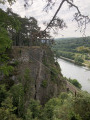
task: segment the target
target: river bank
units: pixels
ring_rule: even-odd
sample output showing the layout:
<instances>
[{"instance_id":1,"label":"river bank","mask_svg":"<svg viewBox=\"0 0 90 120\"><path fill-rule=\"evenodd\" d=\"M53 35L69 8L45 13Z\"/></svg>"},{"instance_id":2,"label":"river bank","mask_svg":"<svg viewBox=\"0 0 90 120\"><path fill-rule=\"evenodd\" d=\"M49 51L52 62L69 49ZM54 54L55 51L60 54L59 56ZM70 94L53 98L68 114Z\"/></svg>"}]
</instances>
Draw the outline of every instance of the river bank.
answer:
<instances>
[{"instance_id":1,"label":"river bank","mask_svg":"<svg viewBox=\"0 0 90 120\"><path fill-rule=\"evenodd\" d=\"M67 58L60 56L61 59L68 61L77 65L86 67L90 69L88 64L84 63L81 64L83 65L76 64L74 60Z\"/></svg>"},{"instance_id":2,"label":"river bank","mask_svg":"<svg viewBox=\"0 0 90 120\"><path fill-rule=\"evenodd\" d=\"M68 58L67 58L60 56L60 58L70 62L75 63L75 61Z\"/></svg>"}]
</instances>

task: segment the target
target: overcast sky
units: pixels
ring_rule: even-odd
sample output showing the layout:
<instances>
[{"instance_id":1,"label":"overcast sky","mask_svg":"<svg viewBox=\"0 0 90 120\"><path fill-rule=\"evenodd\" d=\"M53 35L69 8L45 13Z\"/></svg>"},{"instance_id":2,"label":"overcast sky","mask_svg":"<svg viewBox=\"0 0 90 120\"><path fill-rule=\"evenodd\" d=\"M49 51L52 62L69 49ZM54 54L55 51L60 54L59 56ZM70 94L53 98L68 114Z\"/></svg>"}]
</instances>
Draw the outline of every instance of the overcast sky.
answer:
<instances>
[{"instance_id":1,"label":"overcast sky","mask_svg":"<svg viewBox=\"0 0 90 120\"><path fill-rule=\"evenodd\" d=\"M59 5L61 0L55 0L57 1L55 5L51 11L50 9L48 13L47 14L44 10L43 12L43 7L44 9L46 2L45 4L45 0L33 0L35 1L32 6L29 6L28 9L25 9L24 6L24 1L22 0L16 0L18 1L11 6L11 7L13 11L13 12L18 13L21 17L25 17L25 16L29 17L31 16L35 17L38 21L38 25L42 28L42 30L46 27L43 24L44 20L45 21L49 22L53 16ZM51 33L55 38L64 37L82 37L82 33L80 33L80 30L76 31L78 26L77 25L77 24L74 20L72 23L74 13L76 12L76 9L74 8L69 9L68 5L65 2L62 7L57 16L63 19L64 19L65 23L66 21L67 28L63 29L64 30L59 30L59 31L58 35L53 35L51 31ZM75 5L77 5L82 13L89 16L90 18L90 0L74 0ZM87 27L86 32L86 36L90 36L90 24L88 24ZM7 3L6 7L4 4L4 6L0 6L1 7L4 9L7 9L5 8L9 5ZM29 4L31 4L30 1ZM29 1L31 0L27 0Z\"/></svg>"}]
</instances>

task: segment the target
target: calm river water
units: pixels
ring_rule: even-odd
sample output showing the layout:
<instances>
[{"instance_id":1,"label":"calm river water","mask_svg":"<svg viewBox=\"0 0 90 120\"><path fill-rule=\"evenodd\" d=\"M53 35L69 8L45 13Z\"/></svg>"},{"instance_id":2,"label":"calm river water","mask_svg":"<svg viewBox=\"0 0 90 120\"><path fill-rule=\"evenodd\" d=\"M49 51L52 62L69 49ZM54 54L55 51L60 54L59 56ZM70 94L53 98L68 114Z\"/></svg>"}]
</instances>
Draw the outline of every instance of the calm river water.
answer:
<instances>
[{"instance_id":1,"label":"calm river water","mask_svg":"<svg viewBox=\"0 0 90 120\"><path fill-rule=\"evenodd\" d=\"M82 90L88 91L90 94L90 69L80 66L74 64L70 62L66 61L62 59L58 59L58 62L61 68L61 71L64 77L75 79L76 79L80 82L82 86Z\"/></svg>"}]
</instances>

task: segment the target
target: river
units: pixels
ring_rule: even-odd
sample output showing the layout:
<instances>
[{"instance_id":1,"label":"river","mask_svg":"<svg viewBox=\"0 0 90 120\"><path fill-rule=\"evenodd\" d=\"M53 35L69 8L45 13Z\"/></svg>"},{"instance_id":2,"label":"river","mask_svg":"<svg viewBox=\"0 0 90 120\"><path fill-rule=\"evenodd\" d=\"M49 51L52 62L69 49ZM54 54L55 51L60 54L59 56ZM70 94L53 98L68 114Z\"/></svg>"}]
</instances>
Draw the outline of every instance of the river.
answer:
<instances>
[{"instance_id":1,"label":"river","mask_svg":"<svg viewBox=\"0 0 90 120\"><path fill-rule=\"evenodd\" d=\"M58 62L61 68L61 71L64 77L75 79L77 79L82 86L82 90L88 91L90 94L90 69L80 66L76 65L75 64L62 59L58 59Z\"/></svg>"}]
</instances>

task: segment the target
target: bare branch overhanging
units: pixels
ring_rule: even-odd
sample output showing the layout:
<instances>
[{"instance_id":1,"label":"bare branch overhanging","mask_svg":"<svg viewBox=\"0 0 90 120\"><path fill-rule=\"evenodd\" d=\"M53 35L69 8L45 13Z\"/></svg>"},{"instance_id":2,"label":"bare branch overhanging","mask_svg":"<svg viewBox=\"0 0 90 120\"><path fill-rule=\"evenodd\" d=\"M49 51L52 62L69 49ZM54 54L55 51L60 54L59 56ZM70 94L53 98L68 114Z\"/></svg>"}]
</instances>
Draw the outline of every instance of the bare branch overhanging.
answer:
<instances>
[{"instance_id":1,"label":"bare branch overhanging","mask_svg":"<svg viewBox=\"0 0 90 120\"><path fill-rule=\"evenodd\" d=\"M64 3L65 2L66 2L71 6L69 7L73 7L76 8L77 12L76 14L75 12L74 19L75 20L76 20L78 24L78 27L81 28L81 32L82 30L84 35L85 34L86 24L88 24L90 22L90 18L89 17L82 14L81 13L78 7L79 6L76 6L73 2L73 0L69 1L71 0L62 0L58 8L53 17L50 21L48 25L47 26L44 31L45 31L50 27L52 23L55 19L62 6ZM83 31L82 28L83 24L84 26ZM51 26L51 28L52 28L52 27Z\"/></svg>"},{"instance_id":2,"label":"bare branch overhanging","mask_svg":"<svg viewBox=\"0 0 90 120\"><path fill-rule=\"evenodd\" d=\"M79 6L76 6L73 2L73 0L62 0L60 3L59 7L58 8L53 17L47 25L44 31L42 32L46 32L46 30L52 28L53 26L54 20L58 19L56 17L62 6L63 6L64 2L68 2L66 3L69 4L70 7L72 7L76 8L77 12L76 14L75 12L74 19L73 20L77 21L78 25L78 29L79 27L80 29L83 33L84 34L85 34L86 26L90 21L90 18L89 17L82 14L81 13L78 7ZM54 6L56 1L56 0L55 1L51 0L46 0L47 2L47 4L45 8L49 7L49 5L50 5ZM29 0L24 0L25 2L25 7L27 7L28 5L28 2ZM30 0L31 1L31 5L29 5L30 7L32 5L34 0ZM58 25L59 24L56 25L57 27ZM54 26L55 27L55 23ZM63 27L65 27L64 25ZM59 27L60 29L60 26Z\"/></svg>"},{"instance_id":3,"label":"bare branch overhanging","mask_svg":"<svg viewBox=\"0 0 90 120\"><path fill-rule=\"evenodd\" d=\"M55 18L61 8L63 4L66 0L62 0L62 1L59 6L53 17L47 26L44 31L48 30L47 29Z\"/></svg>"}]
</instances>

